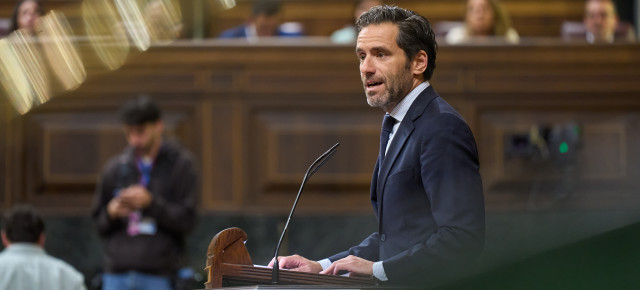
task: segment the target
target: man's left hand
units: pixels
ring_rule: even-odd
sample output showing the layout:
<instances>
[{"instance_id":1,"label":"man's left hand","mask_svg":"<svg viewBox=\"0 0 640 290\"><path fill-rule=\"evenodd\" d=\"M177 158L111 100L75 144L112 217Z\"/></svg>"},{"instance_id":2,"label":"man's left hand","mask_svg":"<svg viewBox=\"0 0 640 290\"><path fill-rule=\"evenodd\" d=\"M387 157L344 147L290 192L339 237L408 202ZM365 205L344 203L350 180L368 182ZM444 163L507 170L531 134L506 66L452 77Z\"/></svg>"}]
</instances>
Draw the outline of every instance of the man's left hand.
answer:
<instances>
[{"instance_id":1,"label":"man's left hand","mask_svg":"<svg viewBox=\"0 0 640 290\"><path fill-rule=\"evenodd\" d=\"M355 256L351 255L344 258L336 261L332 263L329 267L319 274L339 275L337 274L342 271L346 271L350 273L350 276L373 276L373 264L375 263Z\"/></svg>"},{"instance_id":2,"label":"man's left hand","mask_svg":"<svg viewBox=\"0 0 640 290\"><path fill-rule=\"evenodd\" d=\"M148 192L146 188L140 185L133 185L123 190L122 190L119 196L121 198L121 202L134 208L138 209L142 209L148 207L152 200L152 195Z\"/></svg>"}]
</instances>

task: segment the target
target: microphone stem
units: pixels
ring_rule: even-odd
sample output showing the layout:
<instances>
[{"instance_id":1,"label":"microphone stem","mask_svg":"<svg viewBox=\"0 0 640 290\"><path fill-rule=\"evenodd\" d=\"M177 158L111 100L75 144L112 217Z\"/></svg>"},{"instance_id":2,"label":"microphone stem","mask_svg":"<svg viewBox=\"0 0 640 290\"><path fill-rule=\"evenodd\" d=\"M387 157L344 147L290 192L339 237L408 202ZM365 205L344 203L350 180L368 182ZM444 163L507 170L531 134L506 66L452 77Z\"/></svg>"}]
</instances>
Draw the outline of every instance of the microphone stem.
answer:
<instances>
[{"instance_id":1,"label":"microphone stem","mask_svg":"<svg viewBox=\"0 0 640 290\"><path fill-rule=\"evenodd\" d=\"M272 274L272 284L278 284L279 282L279 262L277 258L277 256L273 265Z\"/></svg>"},{"instance_id":2,"label":"microphone stem","mask_svg":"<svg viewBox=\"0 0 640 290\"><path fill-rule=\"evenodd\" d=\"M279 276L279 265L278 256L279 250L292 216L294 212L300 197L303 189L309 177L313 175L316 171L326 163L329 158L335 154L335 148L340 145L337 143L327 151L318 158L308 169L304 177L291 210L286 222L279 240L274 253L274 262L272 272L272 284L278 284ZM317 165L317 167L313 167ZM318 165L316 164L321 163Z\"/></svg>"}]
</instances>

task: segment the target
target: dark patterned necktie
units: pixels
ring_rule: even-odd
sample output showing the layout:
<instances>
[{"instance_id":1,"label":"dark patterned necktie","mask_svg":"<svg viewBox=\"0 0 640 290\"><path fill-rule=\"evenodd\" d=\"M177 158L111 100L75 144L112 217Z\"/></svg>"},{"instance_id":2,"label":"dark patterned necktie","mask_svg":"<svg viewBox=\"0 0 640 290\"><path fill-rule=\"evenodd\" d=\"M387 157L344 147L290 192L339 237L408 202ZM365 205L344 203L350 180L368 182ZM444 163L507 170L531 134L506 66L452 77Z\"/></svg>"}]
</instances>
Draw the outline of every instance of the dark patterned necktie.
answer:
<instances>
[{"instance_id":1,"label":"dark patterned necktie","mask_svg":"<svg viewBox=\"0 0 640 290\"><path fill-rule=\"evenodd\" d=\"M385 154L390 134L396 121L393 117L388 114L385 114L384 116L380 138L380 154L379 152L380 165L381 167L384 160L386 154Z\"/></svg>"}]
</instances>

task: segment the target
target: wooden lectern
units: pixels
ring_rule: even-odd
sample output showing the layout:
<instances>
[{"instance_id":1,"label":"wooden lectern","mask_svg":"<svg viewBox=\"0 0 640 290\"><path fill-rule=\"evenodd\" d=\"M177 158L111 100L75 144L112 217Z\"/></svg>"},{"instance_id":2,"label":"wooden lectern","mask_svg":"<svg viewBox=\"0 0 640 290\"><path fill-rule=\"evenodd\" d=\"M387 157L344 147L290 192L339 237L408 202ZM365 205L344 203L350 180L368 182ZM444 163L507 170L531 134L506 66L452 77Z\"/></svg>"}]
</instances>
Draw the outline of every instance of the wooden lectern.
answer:
<instances>
[{"instance_id":1,"label":"wooden lectern","mask_svg":"<svg viewBox=\"0 0 640 290\"><path fill-rule=\"evenodd\" d=\"M272 269L263 267L254 267L253 263L244 243L247 239L247 235L241 228L230 228L222 231L214 236L208 248L205 271L206 270L208 274L208 280L205 284L205 289L219 288L222 287L223 280L227 282L243 285L264 285L271 284L272 274ZM328 275L324 275L291 271L287 270L280 270L279 279L279 285L301 285L354 286L372 286L376 285L375 279L371 278L351 277Z\"/></svg>"}]
</instances>

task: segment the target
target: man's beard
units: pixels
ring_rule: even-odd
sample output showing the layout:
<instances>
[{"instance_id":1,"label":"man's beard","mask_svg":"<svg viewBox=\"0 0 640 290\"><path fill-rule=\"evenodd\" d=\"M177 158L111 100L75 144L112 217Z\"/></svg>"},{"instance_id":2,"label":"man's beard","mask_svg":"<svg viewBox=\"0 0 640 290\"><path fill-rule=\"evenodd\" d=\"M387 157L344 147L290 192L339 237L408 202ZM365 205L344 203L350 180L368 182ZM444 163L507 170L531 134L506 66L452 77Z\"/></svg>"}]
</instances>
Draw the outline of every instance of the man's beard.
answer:
<instances>
[{"instance_id":1,"label":"man's beard","mask_svg":"<svg viewBox=\"0 0 640 290\"><path fill-rule=\"evenodd\" d=\"M134 147L134 150L137 156L147 156L151 154L152 148L153 150L155 143L158 141L154 138L148 142L148 143L141 146Z\"/></svg>"},{"instance_id":2,"label":"man's beard","mask_svg":"<svg viewBox=\"0 0 640 290\"><path fill-rule=\"evenodd\" d=\"M367 94L367 103L372 107L376 107L381 108L385 110L390 107L394 107L408 94L411 87L411 81L404 81L406 76L411 76L409 63L407 62L403 70L397 75L393 75L389 78L384 77L383 82L385 85L385 89L384 93L377 98L371 97ZM366 88L366 80L362 83L365 83L365 90Z\"/></svg>"}]
</instances>

